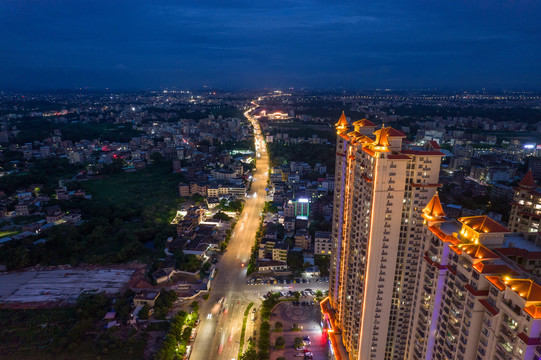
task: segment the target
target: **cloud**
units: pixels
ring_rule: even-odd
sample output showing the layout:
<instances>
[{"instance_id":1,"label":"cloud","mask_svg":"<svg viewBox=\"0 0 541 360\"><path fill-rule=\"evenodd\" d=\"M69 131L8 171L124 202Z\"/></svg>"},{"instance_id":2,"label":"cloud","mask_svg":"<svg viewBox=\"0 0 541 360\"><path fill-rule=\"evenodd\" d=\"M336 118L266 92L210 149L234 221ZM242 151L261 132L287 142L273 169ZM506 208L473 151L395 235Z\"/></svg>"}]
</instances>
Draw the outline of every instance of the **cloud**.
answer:
<instances>
[{"instance_id":1,"label":"cloud","mask_svg":"<svg viewBox=\"0 0 541 360\"><path fill-rule=\"evenodd\" d=\"M158 0L150 2L140 0L124 1L93 0L36 2L32 7L12 0L0 4L0 73L20 74L20 78L0 77L0 87L65 86L73 81L75 87L86 81L107 85L112 73L118 74L117 83L143 87L179 83L196 85L205 82L230 86L266 86L273 82L303 86L392 86L393 81L404 87L434 86L443 87L479 84L490 81L501 86L518 86L514 78L526 79L520 83L534 88L541 83L541 68L532 65L541 59L541 32L538 25L541 2L492 0L451 2L422 0L352 1L294 0L226 1L216 0L196 1Z\"/></svg>"}]
</instances>

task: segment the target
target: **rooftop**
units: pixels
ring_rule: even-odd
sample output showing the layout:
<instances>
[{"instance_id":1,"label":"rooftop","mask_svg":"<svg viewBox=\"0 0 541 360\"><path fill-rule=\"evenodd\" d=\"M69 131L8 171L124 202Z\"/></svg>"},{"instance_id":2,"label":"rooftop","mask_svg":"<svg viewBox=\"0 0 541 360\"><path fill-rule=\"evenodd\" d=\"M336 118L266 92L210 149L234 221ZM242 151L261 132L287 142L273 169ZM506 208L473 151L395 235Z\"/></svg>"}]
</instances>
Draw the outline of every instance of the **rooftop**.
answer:
<instances>
[{"instance_id":1,"label":"rooftop","mask_svg":"<svg viewBox=\"0 0 541 360\"><path fill-rule=\"evenodd\" d=\"M541 301L541 286L533 282L533 280L527 279L517 279L505 278L503 282L506 285L518 294L527 301Z\"/></svg>"},{"instance_id":2,"label":"rooftop","mask_svg":"<svg viewBox=\"0 0 541 360\"><path fill-rule=\"evenodd\" d=\"M461 246L462 251L465 252L473 258L476 259L497 259L500 257L494 253L484 246L480 244L468 244L466 245Z\"/></svg>"},{"instance_id":3,"label":"rooftop","mask_svg":"<svg viewBox=\"0 0 541 360\"><path fill-rule=\"evenodd\" d=\"M487 216L483 215L482 216L462 217L457 219L462 223L468 226L474 230L480 233L502 233L511 232L507 228L501 225Z\"/></svg>"}]
</instances>

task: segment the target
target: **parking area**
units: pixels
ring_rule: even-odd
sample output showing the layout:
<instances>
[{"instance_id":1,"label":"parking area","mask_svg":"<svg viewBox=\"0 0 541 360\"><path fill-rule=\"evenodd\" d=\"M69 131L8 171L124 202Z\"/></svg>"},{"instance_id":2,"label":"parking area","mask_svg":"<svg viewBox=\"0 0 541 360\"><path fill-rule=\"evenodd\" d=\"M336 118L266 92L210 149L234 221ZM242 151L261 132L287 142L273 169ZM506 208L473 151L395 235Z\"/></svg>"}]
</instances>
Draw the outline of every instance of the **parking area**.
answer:
<instances>
[{"instance_id":1,"label":"parking area","mask_svg":"<svg viewBox=\"0 0 541 360\"><path fill-rule=\"evenodd\" d=\"M311 299L302 299L298 302L289 301L285 301L279 304L274 310L271 317L271 360L275 360L279 357L284 357L289 360L297 359L298 360L305 359L304 355L310 352L313 360L324 360L328 359L326 345L327 341L320 325L320 306ZM298 350L294 346L296 338L308 338L310 342ZM284 349L274 349L275 341L279 336L284 337L285 343ZM283 326L282 332L275 332L276 322L280 322Z\"/></svg>"},{"instance_id":2,"label":"parking area","mask_svg":"<svg viewBox=\"0 0 541 360\"><path fill-rule=\"evenodd\" d=\"M284 285L289 284L319 284L328 283L328 277L316 278L313 277L309 278L302 278L266 277L261 276L257 277L253 277L245 282L249 285L280 285L280 284Z\"/></svg>"}]
</instances>

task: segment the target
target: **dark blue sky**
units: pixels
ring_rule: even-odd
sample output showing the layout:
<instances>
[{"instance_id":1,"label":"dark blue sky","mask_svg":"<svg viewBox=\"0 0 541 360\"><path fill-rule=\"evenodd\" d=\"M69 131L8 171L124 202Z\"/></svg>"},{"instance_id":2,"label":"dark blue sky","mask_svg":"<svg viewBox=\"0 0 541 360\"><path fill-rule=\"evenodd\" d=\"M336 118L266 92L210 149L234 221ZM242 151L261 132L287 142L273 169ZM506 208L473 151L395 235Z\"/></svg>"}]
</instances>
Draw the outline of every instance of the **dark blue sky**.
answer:
<instances>
[{"instance_id":1,"label":"dark blue sky","mask_svg":"<svg viewBox=\"0 0 541 360\"><path fill-rule=\"evenodd\" d=\"M0 88L71 88L75 87L122 88L196 87L204 84L220 88L304 86L320 88L338 87L353 88L406 88L439 87L541 89L541 1L535 0L417 0L297 1L231 1L90 0L0 0Z\"/></svg>"}]
</instances>

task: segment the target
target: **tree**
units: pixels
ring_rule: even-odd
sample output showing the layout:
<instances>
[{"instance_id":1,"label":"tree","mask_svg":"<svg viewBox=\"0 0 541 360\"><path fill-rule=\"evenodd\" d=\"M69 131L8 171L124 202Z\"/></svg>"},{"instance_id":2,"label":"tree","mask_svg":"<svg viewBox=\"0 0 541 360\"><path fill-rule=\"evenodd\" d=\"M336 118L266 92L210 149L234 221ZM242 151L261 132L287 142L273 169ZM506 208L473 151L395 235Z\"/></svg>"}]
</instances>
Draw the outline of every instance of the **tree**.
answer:
<instances>
[{"instance_id":1,"label":"tree","mask_svg":"<svg viewBox=\"0 0 541 360\"><path fill-rule=\"evenodd\" d=\"M300 337L296 337L294 341L294 346L295 348L302 347L304 343L303 344L303 339Z\"/></svg>"},{"instance_id":2,"label":"tree","mask_svg":"<svg viewBox=\"0 0 541 360\"><path fill-rule=\"evenodd\" d=\"M277 321L275 324L275 331L277 332L282 331L283 327L283 324L282 323Z\"/></svg>"},{"instance_id":3,"label":"tree","mask_svg":"<svg viewBox=\"0 0 541 360\"><path fill-rule=\"evenodd\" d=\"M191 335L192 329L192 328L188 326L188 327L185 328L180 339L186 343L189 341Z\"/></svg>"},{"instance_id":4,"label":"tree","mask_svg":"<svg viewBox=\"0 0 541 360\"><path fill-rule=\"evenodd\" d=\"M197 301L193 301L190 305L192 307L192 311L196 312L196 314L199 310L199 303Z\"/></svg>"},{"instance_id":5,"label":"tree","mask_svg":"<svg viewBox=\"0 0 541 360\"><path fill-rule=\"evenodd\" d=\"M330 257L331 256L325 255L315 255L314 258L314 262L317 267L318 267L321 276L325 277L329 275Z\"/></svg>"},{"instance_id":6,"label":"tree","mask_svg":"<svg viewBox=\"0 0 541 360\"><path fill-rule=\"evenodd\" d=\"M303 269L304 262L304 258L302 252L298 251L290 251L287 256L287 264L291 269L294 273L301 273Z\"/></svg>"},{"instance_id":7,"label":"tree","mask_svg":"<svg viewBox=\"0 0 541 360\"><path fill-rule=\"evenodd\" d=\"M227 221L231 220L231 217L224 213L220 211L213 216L213 219L218 220Z\"/></svg>"},{"instance_id":8,"label":"tree","mask_svg":"<svg viewBox=\"0 0 541 360\"><path fill-rule=\"evenodd\" d=\"M240 360L259 360L257 352L253 346L251 347L250 347L243 353L239 359Z\"/></svg>"},{"instance_id":9,"label":"tree","mask_svg":"<svg viewBox=\"0 0 541 360\"><path fill-rule=\"evenodd\" d=\"M138 316L140 319L144 320L148 319L149 315L150 308L146 302L143 306L143 308L139 311Z\"/></svg>"},{"instance_id":10,"label":"tree","mask_svg":"<svg viewBox=\"0 0 541 360\"><path fill-rule=\"evenodd\" d=\"M316 290L315 292L315 296L318 297L322 297L323 294L321 290Z\"/></svg>"},{"instance_id":11,"label":"tree","mask_svg":"<svg viewBox=\"0 0 541 360\"><path fill-rule=\"evenodd\" d=\"M276 337L275 344L275 348L280 349L284 347L285 345L285 339L281 336L277 338Z\"/></svg>"}]
</instances>

